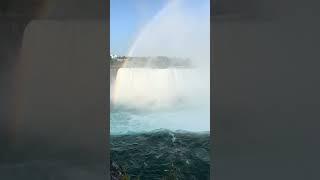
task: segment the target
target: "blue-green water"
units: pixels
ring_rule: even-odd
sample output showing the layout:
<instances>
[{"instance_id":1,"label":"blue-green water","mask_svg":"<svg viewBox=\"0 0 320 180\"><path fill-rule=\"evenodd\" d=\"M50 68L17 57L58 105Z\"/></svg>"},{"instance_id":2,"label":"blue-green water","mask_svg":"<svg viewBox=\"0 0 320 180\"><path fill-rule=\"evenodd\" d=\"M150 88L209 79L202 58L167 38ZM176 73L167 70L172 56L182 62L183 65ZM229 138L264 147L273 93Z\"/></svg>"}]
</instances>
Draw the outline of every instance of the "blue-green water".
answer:
<instances>
[{"instance_id":1,"label":"blue-green water","mask_svg":"<svg viewBox=\"0 0 320 180\"><path fill-rule=\"evenodd\" d=\"M152 131L158 129L165 129L173 131L180 130L188 131L193 132L197 132L210 131L210 115L209 106L198 107L181 105L177 105L170 109L147 110L141 109L129 109L121 107L111 109L110 122L110 130L112 135L126 134L146 132Z\"/></svg>"},{"instance_id":2,"label":"blue-green water","mask_svg":"<svg viewBox=\"0 0 320 180\"><path fill-rule=\"evenodd\" d=\"M209 110L203 107L209 107L207 106L196 108L193 106L177 105L170 109L147 110L139 109L130 109L122 107L116 107L111 110L111 160L124 167L131 178L137 178L149 180L160 179L165 177L173 179L194 179L205 180L210 178L210 135Z\"/></svg>"},{"instance_id":3,"label":"blue-green water","mask_svg":"<svg viewBox=\"0 0 320 180\"><path fill-rule=\"evenodd\" d=\"M131 178L138 178L145 180L150 180L166 178L174 180L176 179L191 180L210 180L210 137L209 132L198 133L194 133L183 131L171 131L163 129L160 129L144 133L139 133L127 135L115 135L111 136L111 159L115 162L123 167Z\"/></svg>"}]
</instances>

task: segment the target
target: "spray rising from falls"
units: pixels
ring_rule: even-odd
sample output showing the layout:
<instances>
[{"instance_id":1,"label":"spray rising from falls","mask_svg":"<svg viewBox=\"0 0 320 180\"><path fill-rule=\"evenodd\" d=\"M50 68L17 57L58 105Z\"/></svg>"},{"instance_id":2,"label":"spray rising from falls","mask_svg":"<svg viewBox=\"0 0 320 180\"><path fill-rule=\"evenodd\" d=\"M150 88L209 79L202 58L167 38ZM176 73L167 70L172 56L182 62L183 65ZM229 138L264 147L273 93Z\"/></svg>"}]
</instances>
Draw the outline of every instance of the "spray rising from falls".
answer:
<instances>
[{"instance_id":1,"label":"spray rising from falls","mask_svg":"<svg viewBox=\"0 0 320 180\"><path fill-rule=\"evenodd\" d=\"M200 99L204 92L200 93L202 87L194 83L192 87L189 82L197 82L197 73L194 69L180 68L155 69L149 68L122 68L118 70L118 71L115 83L115 87L114 91L113 98L114 103L124 105L146 109L149 107L154 109L161 108L169 108L173 105L181 103L191 102L194 92L198 92L197 98Z\"/></svg>"},{"instance_id":2,"label":"spray rising from falls","mask_svg":"<svg viewBox=\"0 0 320 180\"><path fill-rule=\"evenodd\" d=\"M143 28L130 49L128 55L130 57L149 57L162 56L188 58L192 60L193 68L183 68L171 67L163 69L162 68L138 67L123 67L118 70L114 84L112 84L112 95L111 99L113 104L126 106L144 110L152 108L154 114L145 114L141 115L127 113L126 118L118 112L114 113L111 119L111 132L120 124L115 119L128 119L126 128L135 128L129 130L145 129L153 129L164 128L173 130L180 129L195 131L200 131L209 130L210 118L209 119L210 93L210 41L209 0L199 0L192 8L185 6L185 1L179 0L169 1L167 6L148 24ZM186 109L179 109L180 105L187 105L191 107ZM171 109L165 113L163 109ZM159 113L155 113L158 108Z\"/></svg>"}]
</instances>

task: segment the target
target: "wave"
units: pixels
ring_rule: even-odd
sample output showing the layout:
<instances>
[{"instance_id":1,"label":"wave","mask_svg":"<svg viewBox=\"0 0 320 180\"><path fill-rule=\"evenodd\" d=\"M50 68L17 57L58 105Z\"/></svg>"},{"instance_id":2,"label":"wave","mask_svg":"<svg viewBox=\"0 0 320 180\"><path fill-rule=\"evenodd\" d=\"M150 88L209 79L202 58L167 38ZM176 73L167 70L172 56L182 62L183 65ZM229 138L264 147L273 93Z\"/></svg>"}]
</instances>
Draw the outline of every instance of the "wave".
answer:
<instances>
[{"instance_id":1,"label":"wave","mask_svg":"<svg viewBox=\"0 0 320 180\"><path fill-rule=\"evenodd\" d=\"M203 180L210 179L210 136L209 132L202 132L198 133L185 131L172 131L165 129L159 129L148 132L120 135L113 135L110 137L111 145L111 160L122 166L130 177L135 178L139 177L141 179L159 179L167 177L173 177L176 179L199 179Z\"/></svg>"}]
</instances>

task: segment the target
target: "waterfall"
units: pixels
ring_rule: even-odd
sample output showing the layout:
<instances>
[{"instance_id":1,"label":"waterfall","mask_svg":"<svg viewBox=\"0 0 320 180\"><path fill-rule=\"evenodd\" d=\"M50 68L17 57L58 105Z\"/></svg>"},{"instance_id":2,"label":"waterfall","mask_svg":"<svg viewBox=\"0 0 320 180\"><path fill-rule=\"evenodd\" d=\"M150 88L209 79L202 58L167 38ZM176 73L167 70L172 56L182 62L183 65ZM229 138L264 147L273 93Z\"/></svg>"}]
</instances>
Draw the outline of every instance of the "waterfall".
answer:
<instances>
[{"instance_id":1,"label":"waterfall","mask_svg":"<svg viewBox=\"0 0 320 180\"><path fill-rule=\"evenodd\" d=\"M117 73L115 83L114 81L113 93L111 98L113 104L130 106L133 107L151 108L168 107L173 106L177 103L181 103L181 100L185 101L189 101L199 87L195 82L195 78L197 77L197 71L193 69L181 68L156 69L150 68L120 68Z\"/></svg>"},{"instance_id":2,"label":"waterfall","mask_svg":"<svg viewBox=\"0 0 320 180\"><path fill-rule=\"evenodd\" d=\"M110 125L112 134L118 134L125 133L149 131L160 128L172 130L203 131L208 131L210 128L210 16L210 1L206 0L200 1L195 1L191 8L187 5L186 1L179 0L169 1L167 6L158 13L153 19L140 29L138 34L128 51L127 57L140 57L149 58L161 56L191 59L192 68L181 68L171 65L167 69L153 68L148 63L139 68L135 64L134 59L130 62L118 70L114 80L111 85L111 118Z\"/></svg>"}]
</instances>

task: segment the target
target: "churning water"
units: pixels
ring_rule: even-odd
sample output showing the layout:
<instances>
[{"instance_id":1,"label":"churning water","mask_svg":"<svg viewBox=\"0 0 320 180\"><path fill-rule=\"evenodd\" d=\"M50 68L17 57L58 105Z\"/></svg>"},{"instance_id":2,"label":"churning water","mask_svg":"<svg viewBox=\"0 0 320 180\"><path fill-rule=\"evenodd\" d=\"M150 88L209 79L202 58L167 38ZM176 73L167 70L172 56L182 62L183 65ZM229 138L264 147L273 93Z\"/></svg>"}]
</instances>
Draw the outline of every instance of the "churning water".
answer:
<instances>
[{"instance_id":1,"label":"churning water","mask_svg":"<svg viewBox=\"0 0 320 180\"><path fill-rule=\"evenodd\" d=\"M172 130L185 130L197 132L210 130L210 64L210 0L191 1L177 0L170 0L166 6L147 24L142 28L128 52L128 56L133 57L150 57L161 56L187 58L192 60L193 68L169 68L165 69L146 67L124 67L117 70L116 77L111 86L111 134L147 131L162 128Z\"/></svg>"},{"instance_id":2,"label":"churning water","mask_svg":"<svg viewBox=\"0 0 320 180\"><path fill-rule=\"evenodd\" d=\"M183 130L194 131L209 131L209 104L207 97L204 96L206 89L195 79L199 78L196 69L178 68L159 69L145 68L122 68L118 70L112 92L111 134L119 134L137 132L144 132L156 129Z\"/></svg>"},{"instance_id":3,"label":"churning water","mask_svg":"<svg viewBox=\"0 0 320 180\"><path fill-rule=\"evenodd\" d=\"M188 58L192 60L193 68L169 68L165 69L146 67L124 67L117 70L111 85L111 114L110 119L111 141L111 158L127 169L130 175L139 177L143 179L159 179L169 175L171 170L175 168L176 179L209 179L209 151L210 109L210 31L209 0L200 0L191 8L185 4L192 1L171 0L167 5L150 23L143 27L129 51L128 56L141 57L149 57L160 56Z\"/></svg>"}]
</instances>

